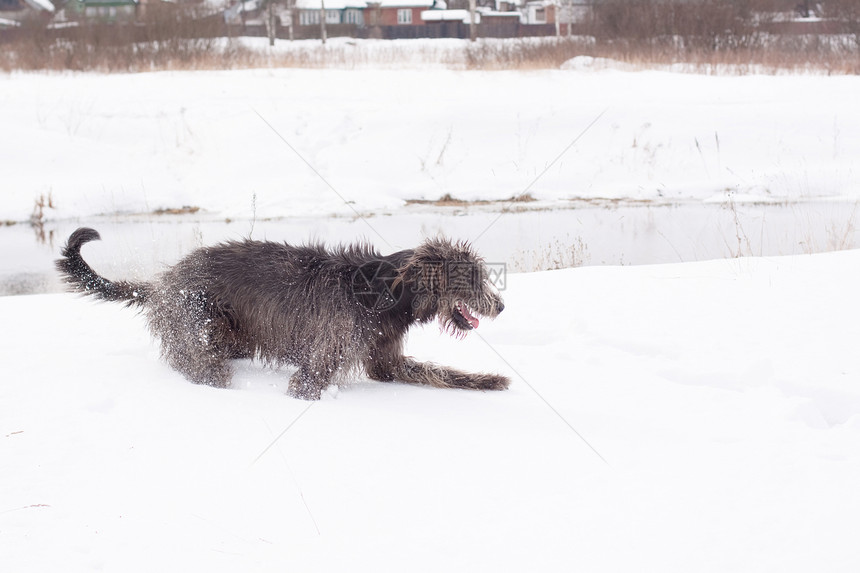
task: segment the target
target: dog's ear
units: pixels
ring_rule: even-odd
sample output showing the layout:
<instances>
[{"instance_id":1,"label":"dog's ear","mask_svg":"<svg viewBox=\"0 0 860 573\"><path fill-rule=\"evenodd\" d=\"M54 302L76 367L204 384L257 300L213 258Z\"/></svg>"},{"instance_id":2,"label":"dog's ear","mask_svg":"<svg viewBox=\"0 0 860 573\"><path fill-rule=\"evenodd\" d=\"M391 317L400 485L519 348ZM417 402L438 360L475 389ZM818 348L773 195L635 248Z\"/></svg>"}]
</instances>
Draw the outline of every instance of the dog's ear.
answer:
<instances>
[{"instance_id":1,"label":"dog's ear","mask_svg":"<svg viewBox=\"0 0 860 573\"><path fill-rule=\"evenodd\" d=\"M418 280L416 287L417 292L430 293L442 293L446 288L446 280L445 265L443 261L435 260L429 260L421 263L419 267Z\"/></svg>"},{"instance_id":2,"label":"dog's ear","mask_svg":"<svg viewBox=\"0 0 860 573\"><path fill-rule=\"evenodd\" d=\"M413 251L412 255L408 258L400 275L400 279L411 286L412 290L417 294L438 294L446 289L446 276L445 271L446 261L444 247L451 244L441 239L428 239Z\"/></svg>"}]
</instances>

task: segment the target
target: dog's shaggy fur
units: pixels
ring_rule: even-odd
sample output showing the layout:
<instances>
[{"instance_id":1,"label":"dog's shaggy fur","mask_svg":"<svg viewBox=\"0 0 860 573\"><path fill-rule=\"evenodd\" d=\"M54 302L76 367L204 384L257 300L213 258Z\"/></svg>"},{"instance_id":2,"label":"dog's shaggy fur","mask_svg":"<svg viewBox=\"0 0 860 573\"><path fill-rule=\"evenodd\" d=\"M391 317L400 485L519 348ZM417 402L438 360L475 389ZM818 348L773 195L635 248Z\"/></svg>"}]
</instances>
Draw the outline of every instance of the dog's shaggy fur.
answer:
<instances>
[{"instance_id":1,"label":"dog's shaggy fur","mask_svg":"<svg viewBox=\"0 0 860 573\"><path fill-rule=\"evenodd\" d=\"M94 229L80 228L71 235L56 266L73 290L107 301L122 301L142 309L168 363L193 382L225 388L233 375L229 359L255 358L275 367L288 364L298 367L289 382L290 395L316 401L327 386L363 371L370 379L431 385L436 387L499 390L507 388L509 379L494 374L470 374L403 356L404 338L410 326L437 318L451 334L464 335L479 324L476 315L494 317L504 309L502 299L490 283L485 263L466 244L433 238L417 248L383 256L364 244L328 250L321 246L299 246L257 241L229 242L196 250L150 282L111 281L99 275L80 257L81 246L100 237Z\"/></svg>"}]
</instances>

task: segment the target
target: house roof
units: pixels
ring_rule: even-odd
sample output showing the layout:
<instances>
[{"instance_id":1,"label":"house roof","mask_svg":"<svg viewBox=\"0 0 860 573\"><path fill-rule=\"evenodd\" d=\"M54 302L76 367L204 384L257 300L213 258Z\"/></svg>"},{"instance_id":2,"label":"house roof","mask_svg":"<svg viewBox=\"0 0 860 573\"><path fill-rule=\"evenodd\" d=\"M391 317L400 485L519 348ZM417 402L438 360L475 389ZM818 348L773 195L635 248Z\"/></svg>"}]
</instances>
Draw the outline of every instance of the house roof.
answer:
<instances>
[{"instance_id":1,"label":"house roof","mask_svg":"<svg viewBox=\"0 0 860 573\"><path fill-rule=\"evenodd\" d=\"M368 4L375 4L385 8L405 8L409 7L418 8L445 8L445 3L441 0L324 0L326 9L337 10L351 8L363 9L368 7ZM321 9L321 0L296 0L295 6L299 9L308 10Z\"/></svg>"},{"instance_id":2,"label":"house roof","mask_svg":"<svg viewBox=\"0 0 860 573\"><path fill-rule=\"evenodd\" d=\"M54 6L49 0L25 0L27 5L34 9L52 13L56 10Z\"/></svg>"},{"instance_id":3,"label":"house roof","mask_svg":"<svg viewBox=\"0 0 860 573\"><path fill-rule=\"evenodd\" d=\"M407 8L405 7L424 8L432 8L437 4L436 0L378 0L381 7L385 8L392 7L390 8L398 7Z\"/></svg>"},{"instance_id":4,"label":"house roof","mask_svg":"<svg viewBox=\"0 0 860 573\"><path fill-rule=\"evenodd\" d=\"M468 10L426 10L421 12L421 19L424 21L458 21L469 22L470 18L470 14ZM480 14L476 12L476 23L480 21Z\"/></svg>"},{"instance_id":5,"label":"house roof","mask_svg":"<svg viewBox=\"0 0 860 573\"><path fill-rule=\"evenodd\" d=\"M232 13L251 12L257 10L259 7L257 0L242 0L229 6L225 11Z\"/></svg>"},{"instance_id":6,"label":"house roof","mask_svg":"<svg viewBox=\"0 0 860 573\"><path fill-rule=\"evenodd\" d=\"M89 7L112 7L131 6L135 6L139 4L139 0L73 0L82 6Z\"/></svg>"},{"instance_id":7,"label":"house roof","mask_svg":"<svg viewBox=\"0 0 860 573\"><path fill-rule=\"evenodd\" d=\"M367 7L367 3L366 0L324 0L326 10L339 10L351 8L359 9L363 9ZM321 0L296 0L295 5L296 9L309 10L317 10L321 9Z\"/></svg>"},{"instance_id":8,"label":"house roof","mask_svg":"<svg viewBox=\"0 0 860 573\"><path fill-rule=\"evenodd\" d=\"M486 17L511 18L519 18L523 15L518 11L510 11L504 12L492 10L488 8L479 7L476 11Z\"/></svg>"}]
</instances>

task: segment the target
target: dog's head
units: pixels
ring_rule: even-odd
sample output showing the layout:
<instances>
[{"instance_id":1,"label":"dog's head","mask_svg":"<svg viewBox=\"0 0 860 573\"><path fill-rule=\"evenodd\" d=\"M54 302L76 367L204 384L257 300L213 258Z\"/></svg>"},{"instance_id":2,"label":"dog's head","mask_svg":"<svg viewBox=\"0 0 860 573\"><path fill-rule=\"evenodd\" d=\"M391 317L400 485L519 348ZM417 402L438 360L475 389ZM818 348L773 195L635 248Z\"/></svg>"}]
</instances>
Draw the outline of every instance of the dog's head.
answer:
<instances>
[{"instance_id":1,"label":"dog's head","mask_svg":"<svg viewBox=\"0 0 860 573\"><path fill-rule=\"evenodd\" d=\"M456 336L461 336L478 327L481 317L495 318L505 307L486 262L475 253L467 243L450 241L443 238L428 239L415 250L409 259L402 274L404 286L411 294L412 306L419 321L428 321L437 316L444 330Z\"/></svg>"}]
</instances>

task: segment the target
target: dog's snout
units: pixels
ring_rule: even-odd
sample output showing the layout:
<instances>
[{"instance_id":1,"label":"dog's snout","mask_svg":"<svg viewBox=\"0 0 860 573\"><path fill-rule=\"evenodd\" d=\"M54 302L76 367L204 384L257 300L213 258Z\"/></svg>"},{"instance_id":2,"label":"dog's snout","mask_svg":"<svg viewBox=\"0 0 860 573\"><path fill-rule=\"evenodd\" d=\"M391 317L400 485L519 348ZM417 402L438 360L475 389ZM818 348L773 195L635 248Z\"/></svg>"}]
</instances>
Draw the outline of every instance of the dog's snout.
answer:
<instances>
[{"instance_id":1,"label":"dog's snout","mask_svg":"<svg viewBox=\"0 0 860 573\"><path fill-rule=\"evenodd\" d=\"M503 301L499 300L496 307L498 313L500 313L504 310L505 306Z\"/></svg>"}]
</instances>

